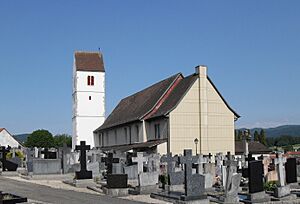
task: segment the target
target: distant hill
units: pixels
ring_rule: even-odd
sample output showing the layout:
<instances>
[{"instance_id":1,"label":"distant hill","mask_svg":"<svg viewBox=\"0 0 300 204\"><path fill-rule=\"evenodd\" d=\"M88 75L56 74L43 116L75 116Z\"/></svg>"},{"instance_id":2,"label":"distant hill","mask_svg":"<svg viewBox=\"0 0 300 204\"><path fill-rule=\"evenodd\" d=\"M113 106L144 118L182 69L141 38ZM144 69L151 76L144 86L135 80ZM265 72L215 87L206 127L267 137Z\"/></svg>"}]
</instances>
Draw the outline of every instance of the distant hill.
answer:
<instances>
[{"instance_id":1,"label":"distant hill","mask_svg":"<svg viewBox=\"0 0 300 204\"><path fill-rule=\"evenodd\" d=\"M273 128L263 128L265 130L267 138L268 137L277 137L285 135L292 136L299 136L300 138L300 125L284 125L282 126L281 126ZM250 129L252 135L254 134L255 130L260 131L262 128L252 128L254 129ZM242 129L237 129L240 130L245 130L245 128L240 128Z\"/></svg>"},{"instance_id":2,"label":"distant hill","mask_svg":"<svg viewBox=\"0 0 300 204\"><path fill-rule=\"evenodd\" d=\"M30 135L28 134L19 134L17 135L13 135L13 136L16 140L22 144L26 141L28 136Z\"/></svg>"}]
</instances>

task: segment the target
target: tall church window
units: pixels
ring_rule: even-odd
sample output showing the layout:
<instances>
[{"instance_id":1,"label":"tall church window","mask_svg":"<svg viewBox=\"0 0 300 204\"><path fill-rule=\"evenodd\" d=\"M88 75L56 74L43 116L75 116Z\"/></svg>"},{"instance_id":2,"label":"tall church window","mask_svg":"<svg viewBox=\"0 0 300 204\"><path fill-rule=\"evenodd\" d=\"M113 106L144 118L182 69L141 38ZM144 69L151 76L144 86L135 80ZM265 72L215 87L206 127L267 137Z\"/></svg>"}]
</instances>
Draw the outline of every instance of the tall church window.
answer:
<instances>
[{"instance_id":1,"label":"tall church window","mask_svg":"<svg viewBox=\"0 0 300 204\"><path fill-rule=\"evenodd\" d=\"M139 127L140 126L136 125L136 140L137 138L136 142L139 142Z\"/></svg>"},{"instance_id":2,"label":"tall church window","mask_svg":"<svg viewBox=\"0 0 300 204\"><path fill-rule=\"evenodd\" d=\"M124 128L125 140L125 144L128 143L128 137L127 132L127 128Z\"/></svg>"},{"instance_id":3,"label":"tall church window","mask_svg":"<svg viewBox=\"0 0 300 204\"><path fill-rule=\"evenodd\" d=\"M155 127L155 139L160 139L160 125L159 124L155 124L154 129Z\"/></svg>"}]
</instances>

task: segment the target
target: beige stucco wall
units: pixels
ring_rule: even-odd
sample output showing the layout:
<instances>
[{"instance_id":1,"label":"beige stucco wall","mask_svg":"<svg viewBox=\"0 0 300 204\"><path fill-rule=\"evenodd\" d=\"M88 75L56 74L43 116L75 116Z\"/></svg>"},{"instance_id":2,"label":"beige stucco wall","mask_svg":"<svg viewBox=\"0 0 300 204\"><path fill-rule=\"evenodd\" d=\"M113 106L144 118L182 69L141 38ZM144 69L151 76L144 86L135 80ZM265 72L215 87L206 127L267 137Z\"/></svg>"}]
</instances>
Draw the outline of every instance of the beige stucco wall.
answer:
<instances>
[{"instance_id":1,"label":"beige stucco wall","mask_svg":"<svg viewBox=\"0 0 300 204\"><path fill-rule=\"evenodd\" d=\"M195 81L195 82L175 109L169 114L170 122L169 126L170 130L170 150L173 154L182 154L184 149L193 149L193 153L195 153L196 149L194 142L195 137L199 138L198 148L198 154L200 151L204 154L222 152L225 154L228 151L234 152L234 115L227 107L213 87L206 78L201 77L202 82L201 87L204 87L206 94L201 93L200 97L202 97L201 106L199 103L199 79ZM200 119L199 109L203 111ZM200 129L199 125L201 120L202 125ZM200 130L201 132L201 140L200 137ZM202 85L206 82L205 86Z\"/></svg>"}]
</instances>

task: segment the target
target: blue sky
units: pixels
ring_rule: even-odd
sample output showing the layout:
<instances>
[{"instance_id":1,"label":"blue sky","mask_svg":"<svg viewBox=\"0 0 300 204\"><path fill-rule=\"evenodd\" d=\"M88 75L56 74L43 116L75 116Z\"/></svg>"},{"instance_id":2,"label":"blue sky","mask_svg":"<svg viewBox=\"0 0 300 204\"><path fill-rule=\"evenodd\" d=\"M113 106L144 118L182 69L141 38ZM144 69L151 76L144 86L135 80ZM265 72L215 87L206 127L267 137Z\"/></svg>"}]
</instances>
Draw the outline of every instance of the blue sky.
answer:
<instances>
[{"instance_id":1,"label":"blue sky","mask_svg":"<svg viewBox=\"0 0 300 204\"><path fill-rule=\"evenodd\" d=\"M62 133L71 133L72 101L72 72L73 54L75 50L97 51L99 46L104 56L106 71L106 111L108 115L121 99L177 72L181 72L185 75L193 73L195 65L204 64L208 66L208 74L228 102L242 117L236 124L239 127L271 127L283 124L300 124L300 93L299 89L300 63L300 1L153 1L73 1L1 1L0 6L0 121L0 126L5 127L13 134L31 132L36 129L42 128L50 130L53 134Z\"/></svg>"}]
</instances>

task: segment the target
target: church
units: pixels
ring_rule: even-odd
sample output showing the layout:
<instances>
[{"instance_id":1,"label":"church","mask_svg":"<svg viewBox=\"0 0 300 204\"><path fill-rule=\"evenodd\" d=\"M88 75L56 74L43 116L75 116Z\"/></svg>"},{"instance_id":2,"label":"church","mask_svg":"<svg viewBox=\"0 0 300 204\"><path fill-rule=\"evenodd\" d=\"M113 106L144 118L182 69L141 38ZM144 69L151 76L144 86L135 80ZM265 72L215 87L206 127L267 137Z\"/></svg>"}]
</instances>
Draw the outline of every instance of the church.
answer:
<instances>
[{"instance_id":1,"label":"church","mask_svg":"<svg viewBox=\"0 0 300 204\"><path fill-rule=\"evenodd\" d=\"M235 122L240 116L231 108L207 74L207 66L197 66L194 73L188 76L178 73L152 85L132 95L122 99L105 121L99 121L99 127L94 130L95 146L105 151L118 151L123 152L131 150L138 151L153 151L163 154L170 152L174 154L182 154L183 149L192 149L194 153L200 153L204 154L221 152L225 153L228 151L235 153L234 133Z\"/></svg>"},{"instance_id":2,"label":"church","mask_svg":"<svg viewBox=\"0 0 300 204\"><path fill-rule=\"evenodd\" d=\"M72 94L73 102L72 127L73 125L72 143L72 147L74 150L75 145L79 145L80 141L86 141L86 143L92 147L95 147L95 143L99 143L95 137L94 139L93 131L100 125L104 122L105 116L105 72L102 54L98 52L85 52L79 51L75 53L73 67L73 90Z\"/></svg>"}]
</instances>

